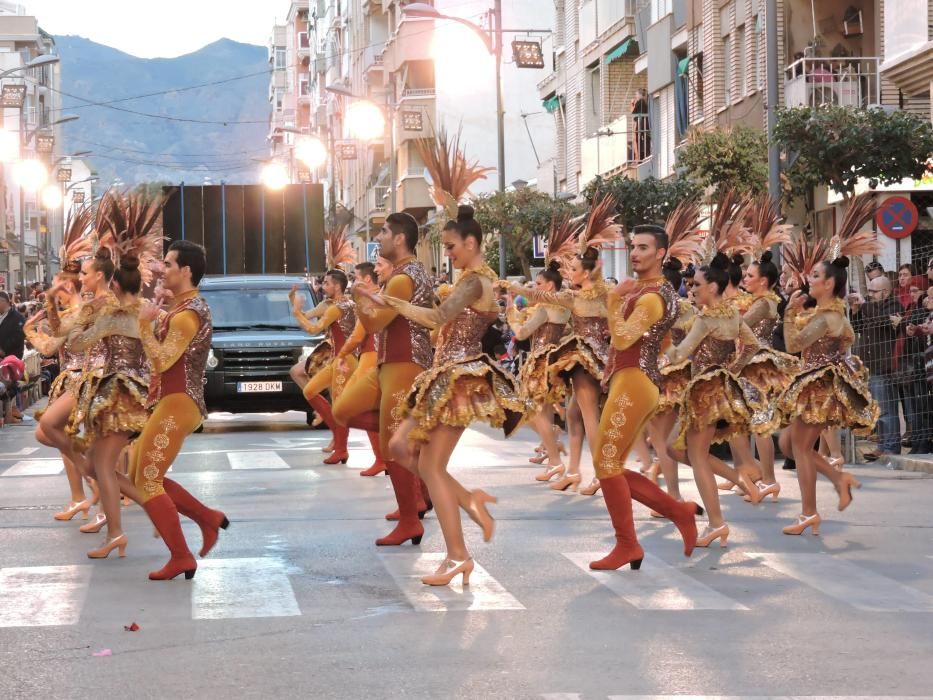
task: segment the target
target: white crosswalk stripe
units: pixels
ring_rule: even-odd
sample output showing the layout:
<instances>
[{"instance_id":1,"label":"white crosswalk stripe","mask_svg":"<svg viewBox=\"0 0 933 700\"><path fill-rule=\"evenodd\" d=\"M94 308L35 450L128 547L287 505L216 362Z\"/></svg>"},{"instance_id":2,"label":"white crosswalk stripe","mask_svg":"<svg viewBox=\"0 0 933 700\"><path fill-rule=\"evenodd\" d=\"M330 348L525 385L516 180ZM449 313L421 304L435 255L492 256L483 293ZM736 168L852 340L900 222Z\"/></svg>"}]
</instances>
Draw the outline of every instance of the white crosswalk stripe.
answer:
<instances>
[{"instance_id":1,"label":"white crosswalk stripe","mask_svg":"<svg viewBox=\"0 0 933 700\"><path fill-rule=\"evenodd\" d=\"M214 559L200 562L192 590L191 607L191 618L197 620L208 620L301 616L301 614L285 565L281 560L270 558L243 558L239 559Z\"/></svg>"},{"instance_id":2,"label":"white crosswalk stripe","mask_svg":"<svg viewBox=\"0 0 933 700\"><path fill-rule=\"evenodd\" d=\"M616 571L594 571L589 568L589 562L601 558L603 553L563 553L567 559L636 608L642 610L720 610L743 611L749 608L719 593L692 577L687 571L670 565L650 554L646 554L643 568L635 572L627 568Z\"/></svg>"},{"instance_id":3,"label":"white crosswalk stripe","mask_svg":"<svg viewBox=\"0 0 933 700\"><path fill-rule=\"evenodd\" d=\"M72 565L68 566L14 567L0 569L0 627L23 627L73 625L77 623L85 600L93 567L89 565Z\"/></svg>"},{"instance_id":4,"label":"white crosswalk stripe","mask_svg":"<svg viewBox=\"0 0 933 700\"><path fill-rule=\"evenodd\" d=\"M64 469L64 462L59 458L54 458L44 459L38 458L18 461L0 475L4 477L39 476L59 475Z\"/></svg>"},{"instance_id":5,"label":"white crosswalk stripe","mask_svg":"<svg viewBox=\"0 0 933 700\"><path fill-rule=\"evenodd\" d=\"M750 553L750 557L758 558L769 567L783 574L794 578L830 597L864 611L875 612L933 612L933 597L842 558L826 554L814 553Z\"/></svg>"},{"instance_id":6,"label":"white crosswalk stripe","mask_svg":"<svg viewBox=\"0 0 933 700\"><path fill-rule=\"evenodd\" d=\"M232 469L237 470L268 469L290 469L289 464L282 459L276 451L259 451L246 453L238 452L228 452L226 456Z\"/></svg>"},{"instance_id":7,"label":"white crosswalk stripe","mask_svg":"<svg viewBox=\"0 0 933 700\"><path fill-rule=\"evenodd\" d=\"M458 577L457 582L449 586L436 587L424 585L420 580L423 576L434 573L446 555L437 553L415 554L393 553L380 555L382 563L415 609L422 612L525 610L524 606L477 563L470 577L468 586L462 586Z\"/></svg>"}]
</instances>

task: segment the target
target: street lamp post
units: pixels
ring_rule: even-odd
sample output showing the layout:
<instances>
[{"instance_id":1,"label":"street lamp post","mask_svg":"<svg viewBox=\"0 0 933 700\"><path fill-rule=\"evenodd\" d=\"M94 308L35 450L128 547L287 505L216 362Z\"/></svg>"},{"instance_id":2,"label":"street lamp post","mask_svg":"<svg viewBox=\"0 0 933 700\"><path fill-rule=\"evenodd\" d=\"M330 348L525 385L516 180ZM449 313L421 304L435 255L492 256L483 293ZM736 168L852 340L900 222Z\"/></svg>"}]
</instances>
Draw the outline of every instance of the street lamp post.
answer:
<instances>
[{"instance_id":1,"label":"street lamp post","mask_svg":"<svg viewBox=\"0 0 933 700\"><path fill-rule=\"evenodd\" d=\"M502 61L503 33L524 34L540 34L551 33L550 29L502 29L502 0L494 0L493 8L489 12L492 26L490 30L462 18L443 14L430 4L422 2L410 3L402 8L404 14L414 17L451 20L468 27L480 37L489 52L495 60L497 148L498 192L504 192L506 187L505 156L504 96L502 78ZM499 274L503 279L506 274L506 248L504 236L499 234Z\"/></svg>"}]
</instances>

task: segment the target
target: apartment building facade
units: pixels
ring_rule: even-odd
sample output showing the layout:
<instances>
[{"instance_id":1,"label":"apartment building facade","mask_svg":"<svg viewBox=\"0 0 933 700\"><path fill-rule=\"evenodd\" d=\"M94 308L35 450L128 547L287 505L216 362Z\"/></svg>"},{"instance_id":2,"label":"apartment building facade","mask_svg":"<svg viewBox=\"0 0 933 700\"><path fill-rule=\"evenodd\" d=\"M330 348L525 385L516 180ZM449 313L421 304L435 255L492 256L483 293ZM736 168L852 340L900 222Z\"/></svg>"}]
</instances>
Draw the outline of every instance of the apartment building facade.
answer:
<instances>
[{"instance_id":1,"label":"apartment building facade","mask_svg":"<svg viewBox=\"0 0 933 700\"><path fill-rule=\"evenodd\" d=\"M21 68L39 56L55 53L55 43L51 36L40 28L36 17L27 15L23 6L12 3L0 3L0 72L9 72L2 82L4 86L20 85L25 92L22 108L2 108L2 129L19 137L19 159L39 159L49 173L55 161L61 162L62 144L61 127L52 124L61 117L60 68L56 63L29 68ZM12 163L1 164L0 191L0 273L8 290L23 282L31 283L47 276L44 261L54 259L61 243L61 212L43 208L40 193L23 190L14 175L15 168ZM25 246L25 258L21 261L21 235Z\"/></svg>"}]
</instances>

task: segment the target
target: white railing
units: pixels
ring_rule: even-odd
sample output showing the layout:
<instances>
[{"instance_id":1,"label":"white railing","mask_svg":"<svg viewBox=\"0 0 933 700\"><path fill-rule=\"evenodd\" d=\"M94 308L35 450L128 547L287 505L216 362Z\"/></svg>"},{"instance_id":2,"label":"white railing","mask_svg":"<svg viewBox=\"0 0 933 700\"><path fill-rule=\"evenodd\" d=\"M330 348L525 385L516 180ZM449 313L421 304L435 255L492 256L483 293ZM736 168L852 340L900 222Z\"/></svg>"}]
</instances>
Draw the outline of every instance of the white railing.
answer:
<instances>
[{"instance_id":1,"label":"white railing","mask_svg":"<svg viewBox=\"0 0 933 700\"><path fill-rule=\"evenodd\" d=\"M638 164L651 156L651 138L647 115L631 114L623 116L602 128L594 135L583 140L581 151L582 158L580 180L584 185L598 175L612 174L629 164Z\"/></svg>"},{"instance_id":2,"label":"white railing","mask_svg":"<svg viewBox=\"0 0 933 700\"><path fill-rule=\"evenodd\" d=\"M879 58L814 58L801 58L785 69L785 107L836 105L847 107L865 107L872 104L880 104Z\"/></svg>"},{"instance_id":3,"label":"white railing","mask_svg":"<svg viewBox=\"0 0 933 700\"><path fill-rule=\"evenodd\" d=\"M401 99L410 98L416 99L419 98L435 97L435 88L405 88L401 94Z\"/></svg>"},{"instance_id":4,"label":"white railing","mask_svg":"<svg viewBox=\"0 0 933 700\"><path fill-rule=\"evenodd\" d=\"M388 193L388 186L377 186L370 188L370 201L369 212L385 212L387 207L386 200Z\"/></svg>"}]
</instances>

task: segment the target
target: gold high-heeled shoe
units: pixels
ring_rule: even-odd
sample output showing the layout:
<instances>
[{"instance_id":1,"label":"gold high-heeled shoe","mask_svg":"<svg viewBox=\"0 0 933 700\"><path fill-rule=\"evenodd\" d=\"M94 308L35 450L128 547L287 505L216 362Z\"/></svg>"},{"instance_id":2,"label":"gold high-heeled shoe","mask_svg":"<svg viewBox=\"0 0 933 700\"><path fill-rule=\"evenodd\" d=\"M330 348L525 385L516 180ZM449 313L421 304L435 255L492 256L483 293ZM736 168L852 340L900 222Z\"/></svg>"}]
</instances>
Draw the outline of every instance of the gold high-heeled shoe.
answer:
<instances>
[{"instance_id":1,"label":"gold high-heeled shoe","mask_svg":"<svg viewBox=\"0 0 933 700\"><path fill-rule=\"evenodd\" d=\"M545 482L549 481L556 476L562 476L566 470L566 467L562 464L547 467L546 471L535 476L535 481Z\"/></svg>"},{"instance_id":2,"label":"gold high-heeled shoe","mask_svg":"<svg viewBox=\"0 0 933 700\"><path fill-rule=\"evenodd\" d=\"M489 542L494 534L495 521L489 513L486 507L487 502L494 504L498 502L497 498L480 489L476 489L471 492L471 500L469 505L467 511L471 518L482 528L484 541Z\"/></svg>"},{"instance_id":3,"label":"gold high-heeled shoe","mask_svg":"<svg viewBox=\"0 0 933 700\"><path fill-rule=\"evenodd\" d=\"M721 548L727 547L727 539L730 533L729 524L725 523L719 527L714 529L708 526L704 529L703 534L698 537L696 543L695 547L709 547L712 542L718 538Z\"/></svg>"},{"instance_id":4,"label":"gold high-heeled shoe","mask_svg":"<svg viewBox=\"0 0 933 700\"><path fill-rule=\"evenodd\" d=\"M105 514L99 511L91 521L79 527L79 531L83 533L96 533L100 531L106 523L107 519Z\"/></svg>"},{"instance_id":5,"label":"gold high-heeled shoe","mask_svg":"<svg viewBox=\"0 0 933 700\"><path fill-rule=\"evenodd\" d=\"M97 559L107 558L113 549L118 549L118 556L121 558L125 557L125 552L128 541L128 539L125 533L111 539L105 541L99 548L88 551L87 554L88 558Z\"/></svg>"},{"instance_id":6,"label":"gold high-heeled shoe","mask_svg":"<svg viewBox=\"0 0 933 700\"><path fill-rule=\"evenodd\" d=\"M421 579L423 584L431 586L444 586L449 585L456 576L462 574L462 586L469 586L469 578L474 568L474 563L472 557L462 561L457 561L449 559L445 559L434 574L426 576Z\"/></svg>"},{"instance_id":7,"label":"gold high-heeled shoe","mask_svg":"<svg viewBox=\"0 0 933 700\"><path fill-rule=\"evenodd\" d=\"M587 496L593 496L601 489L601 485L598 479L594 477L590 483L586 486L579 489L579 494Z\"/></svg>"},{"instance_id":8,"label":"gold high-heeled shoe","mask_svg":"<svg viewBox=\"0 0 933 700\"><path fill-rule=\"evenodd\" d=\"M561 478L549 486L553 490L563 492L569 488L573 491L577 491L581 480L581 474L566 474Z\"/></svg>"},{"instance_id":9,"label":"gold high-heeled shoe","mask_svg":"<svg viewBox=\"0 0 933 700\"><path fill-rule=\"evenodd\" d=\"M808 516L801 514L795 523L783 528L783 534L788 535L801 535L805 532L807 528L811 529L812 535L819 536L819 527L821 523L821 516L816 512L815 514Z\"/></svg>"},{"instance_id":10,"label":"gold high-heeled shoe","mask_svg":"<svg viewBox=\"0 0 933 700\"><path fill-rule=\"evenodd\" d=\"M58 521L69 521L75 517L78 513L82 514L83 519L88 519L88 513L91 507L91 503L87 498L81 501L70 503L68 507L61 511L54 514L53 518Z\"/></svg>"},{"instance_id":11,"label":"gold high-heeled shoe","mask_svg":"<svg viewBox=\"0 0 933 700\"><path fill-rule=\"evenodd\" d=\"M861 488L861 483L851 474L847 472L842 472L840 488L836 488L839 495L838 511L843 511L850 505L853 499L851 490L853 488Z\"/></svg>"}]
</instances>

